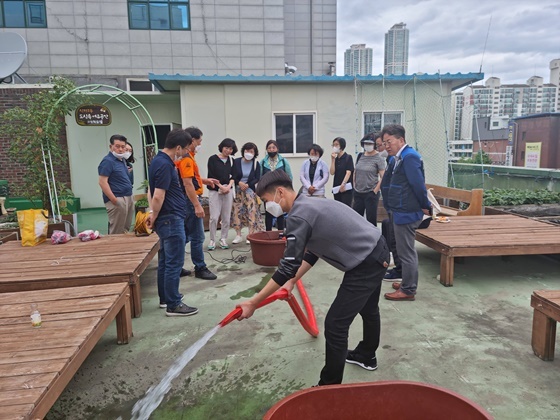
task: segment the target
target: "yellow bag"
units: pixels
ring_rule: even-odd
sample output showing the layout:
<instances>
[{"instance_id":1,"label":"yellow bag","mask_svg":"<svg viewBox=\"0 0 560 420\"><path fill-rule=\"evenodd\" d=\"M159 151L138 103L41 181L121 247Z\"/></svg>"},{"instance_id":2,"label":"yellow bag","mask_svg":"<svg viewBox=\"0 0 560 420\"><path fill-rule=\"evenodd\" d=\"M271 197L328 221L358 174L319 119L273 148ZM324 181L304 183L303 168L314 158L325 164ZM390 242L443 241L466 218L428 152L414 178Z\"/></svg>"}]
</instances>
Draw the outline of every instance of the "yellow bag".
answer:
<instances>
[{"instance_id":1,"label":"yellow bag","mask_svg":"<svg viewBox=\"0 0 560 420\"><path fill-rule=\"evenodd\" d=\"M139 211L136 215L136 219L135 223L134 230L137 236L143 236L148 235L152 233L152 229L148 228L146 222L149 216L149 213Z\"/></svg>"},{"instance_id":2,"label":"yellow bag","mask_svg":"<svg viewBox=\"0 0 560 420\"><path fill-rule=\"evenodd\" d=\"M36 209L17 211L18 222L20 229L20 231L22 246L34 246L43 242L47 239L48 223L48 211Z\"/></svg>"}]
</instances>

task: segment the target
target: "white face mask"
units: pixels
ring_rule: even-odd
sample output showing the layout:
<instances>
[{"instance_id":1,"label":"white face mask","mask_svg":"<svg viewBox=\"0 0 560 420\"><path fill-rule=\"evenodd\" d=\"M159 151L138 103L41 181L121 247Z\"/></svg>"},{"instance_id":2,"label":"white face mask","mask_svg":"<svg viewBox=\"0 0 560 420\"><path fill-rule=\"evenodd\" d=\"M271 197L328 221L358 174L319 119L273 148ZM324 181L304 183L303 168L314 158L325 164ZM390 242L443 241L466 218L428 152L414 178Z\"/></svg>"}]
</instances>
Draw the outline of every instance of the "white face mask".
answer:
<instances>
[{"instance_id":1,"label":"white face mask","mask_svg":"<svg viewBox=\"0 0 560 420\"><path fill-rule=\"evenodd\" d=\"M129 159L131 157L132 153L130 152L125 152L123 155L124 159Z\"/></svg>"},{"instance_id":2,"label":"white face mask","mask_svg":"<svg viewBox=\"0 0 560 420\"><path fill-rule=\"evenodd\" d=\"M199 153L202 147L201 145L197 145L195 148L195 153Z\"/></svg>"},{"instance_id":3,"label":"white face mask","mask_svg":"<svg viewBox=\"0 0 560 420\"><path fill-rule=\"evenodd\" d=\"M279 217L283 215L285 213L284 212L280 204L275 202L276 192L273 201L267 201L265 205L266 209L266 211L270 214L275 217Z\"/></svg>"},{"instance_id":4,"label":"white face mask","mask_svg":"<svg viewBox=\"0 0 560 420\"><path fill-rule=\"evenodd\" d=\"M364 147L365 152L372 152L374 150L374 146L373 145L365 144Z\"/></svg>"},{"instance_id":5,"label":"white face mask","mask_svg":"<svg viewBox=\"0 0 560 420\"><path fill-rule=\"evenodd\" d=\"M254 158L254 154L250 153L246 153L248 152L244 153L244 156L245 160L249 161L253 159Z\"/></svg>"},{"instance_id":6,"label":"white face mask","mask_svg":"<svg viewBox=\"0 0 560 420\"><path fill-rule=\"evenodd\" d=\"M114 157L121 159L125 157L125 153L118 153L114 151L110 152L112 153Z\"/></svg>"},{"instance_id":7,"label":"white face mask","mask_svg":"<svg viewBox=\"0 0 560 420\"><path fill-rule=\"evenodd\" d=\"M313 162L317 162L319 160L319 156L310 156L310 160Z\"/></svg>"},{"instance_id":8,"label":"white face mask","mask_svg":"<svg viewBox=\"0 0 560 420\"><path fill-rule=\"evenodd\" d=\"M333 153L339 153L340 151L340 147L335 146L334 145L332 149Z\"/></svg>"}]
</instances>

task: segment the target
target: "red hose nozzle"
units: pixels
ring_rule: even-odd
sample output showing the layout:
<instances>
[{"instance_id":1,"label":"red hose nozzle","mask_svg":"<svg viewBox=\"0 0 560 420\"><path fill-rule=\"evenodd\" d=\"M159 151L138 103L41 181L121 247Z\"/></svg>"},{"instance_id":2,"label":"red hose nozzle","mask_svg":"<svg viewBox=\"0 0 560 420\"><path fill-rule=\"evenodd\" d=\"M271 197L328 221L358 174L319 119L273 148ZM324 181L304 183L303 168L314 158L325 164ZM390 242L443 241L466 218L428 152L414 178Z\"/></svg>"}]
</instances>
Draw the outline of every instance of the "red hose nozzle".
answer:
<instances>
[{"instance_id":1,"label":"red hose nozzle","mask_svg":"<svg viewBox=\"0 0 560 420\"><path fill-rule=\"evenodd\" d=\"M257 308L259 308L269 304L270 303L277 300L286 300L289 295L288 290L281 288L271 295L269 296L259 304ZM222 327L230 323L234 320L238 319L242 312L241 308L237 307L224 318L219 324Z\"/></svg>"}]
</instances>

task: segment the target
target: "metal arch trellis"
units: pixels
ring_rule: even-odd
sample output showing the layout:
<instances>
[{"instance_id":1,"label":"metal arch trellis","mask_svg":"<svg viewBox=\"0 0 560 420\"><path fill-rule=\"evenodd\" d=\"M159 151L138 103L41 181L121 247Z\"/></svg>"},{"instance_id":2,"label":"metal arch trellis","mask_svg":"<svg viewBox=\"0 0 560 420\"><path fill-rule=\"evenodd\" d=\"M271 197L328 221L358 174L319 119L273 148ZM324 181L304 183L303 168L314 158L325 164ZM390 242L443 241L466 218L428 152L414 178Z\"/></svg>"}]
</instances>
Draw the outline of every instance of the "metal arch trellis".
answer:
<instances>
[{"instance_id":1,"label":"metal arch trellis","mask_svg":"<svg viewBox=\"0 0 560 420\"><path fill-rule=\"evenodd\" d=\"M58 104L68 96L76 92L87 94L99 94L108 96L107 100L102 105L108 104L111 100L116 100L126 107L134 116L141 127L146 126L151 126L153 135L150 143L147 143L145 131L141 130L143 148L145 159L144 158L145 172L147 177L149 163L155 154L157 150L158 141L155 126L151 116L143 104L138 101L134 96L123 90L113 86L101 84L90 84L77 87L67 92L59 98L49 113L45 126L48 128L52 115ZM50 150L45 150L45 144L41 145L43 161L49 194L49 198L55 222L60 222L61 218L54 170Z\"/></svg>"}]
</instances>

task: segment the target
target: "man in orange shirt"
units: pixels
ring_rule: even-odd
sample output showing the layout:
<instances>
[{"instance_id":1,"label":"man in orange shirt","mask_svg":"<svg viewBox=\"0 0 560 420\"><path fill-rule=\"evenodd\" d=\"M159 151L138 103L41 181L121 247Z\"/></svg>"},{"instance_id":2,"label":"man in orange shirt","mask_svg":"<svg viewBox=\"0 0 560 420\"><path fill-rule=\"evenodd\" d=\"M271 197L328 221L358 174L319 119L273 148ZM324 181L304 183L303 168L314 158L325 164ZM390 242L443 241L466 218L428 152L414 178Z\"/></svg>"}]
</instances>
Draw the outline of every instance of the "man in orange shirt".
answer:
<instances>
[{"instance_id":1,"label":"man in orange shirt","mask_svg":"<svg viewBox=\"0 0 560 420\"><path fill-rule=\"evenodd\" d=\"M199 198L202 194L203 190L203 184L208 185L213 185L220 182L218 180L202 178L200 175L199 169L195 159L195 154L200 150L202 141L202 134L201 130L195 127L190 127L184 130L192 136L192 143L187 146L188 152L180 161L176 163L187 197L187 215L185 221L186 242L191 242L191 258L195 268L195 277L207 280L214 280L218 277L210 271L205 264L204 257L203 245L205 238L203 223L204 212Z\"/></svg>"}]
</instances>

